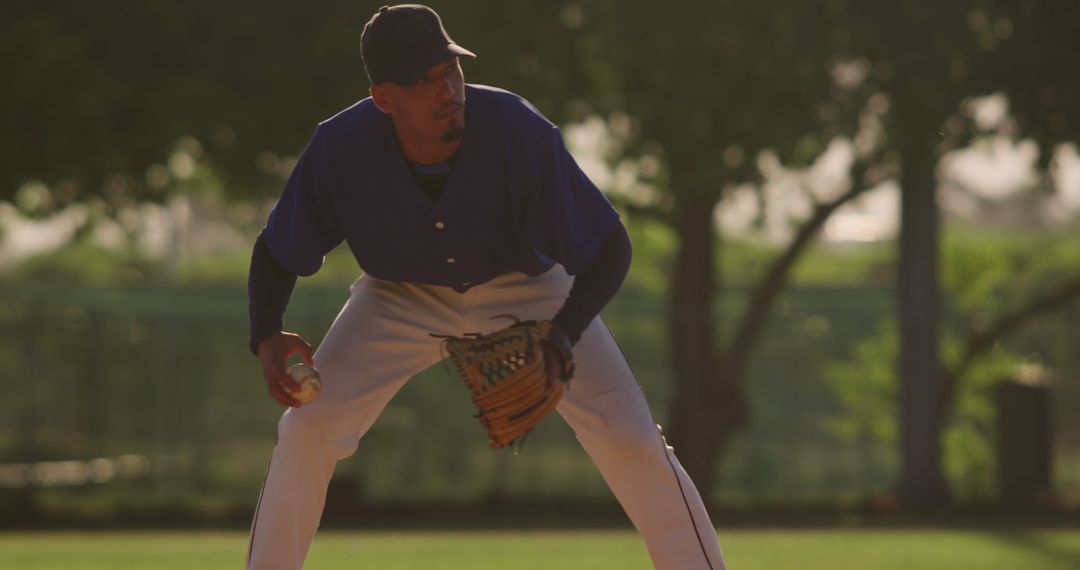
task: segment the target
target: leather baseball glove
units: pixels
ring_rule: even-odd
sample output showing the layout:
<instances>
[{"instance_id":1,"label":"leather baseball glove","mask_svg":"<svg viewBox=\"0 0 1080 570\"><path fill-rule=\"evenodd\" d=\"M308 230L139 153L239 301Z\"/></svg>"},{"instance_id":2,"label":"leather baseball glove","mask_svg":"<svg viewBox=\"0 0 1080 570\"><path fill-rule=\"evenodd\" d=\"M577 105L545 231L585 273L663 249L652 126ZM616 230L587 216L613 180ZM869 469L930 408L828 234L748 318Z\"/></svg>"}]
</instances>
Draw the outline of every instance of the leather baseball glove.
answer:
<instances>
[{"instance_id":1,"label":"leather baseball glove","mask_svg":"<svg viewBox=\"0 0 1080 570\"><path fill-rule=\"evenodd\" d=\"M444 347L471 393L473 403L478 409L476 416L487 431L490 448L497 449L516 443L519 450L524 438L558 403L573 373L569 341L548 321L521 321L513 315L501 315L493 318L511 318L514 324L490 334L470 333L460 337L435 335L445 339Z\"/></svg>"}]
</instances>

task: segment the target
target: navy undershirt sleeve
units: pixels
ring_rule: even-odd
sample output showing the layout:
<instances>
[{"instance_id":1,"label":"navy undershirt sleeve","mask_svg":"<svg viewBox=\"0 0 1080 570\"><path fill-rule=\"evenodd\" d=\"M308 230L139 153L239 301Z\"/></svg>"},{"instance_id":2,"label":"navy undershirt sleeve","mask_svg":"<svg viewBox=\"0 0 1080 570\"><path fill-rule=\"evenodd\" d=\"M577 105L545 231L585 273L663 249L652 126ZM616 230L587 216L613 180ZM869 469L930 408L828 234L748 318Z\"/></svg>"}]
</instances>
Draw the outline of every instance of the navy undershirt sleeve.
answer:
<instances>
[{"instance_id":1,"label":"navy undershirt sleeve","mask_svg":"<svg viewBox=\"0 0 1080 570\"><path fill-rule=\"evenodd\" d=\"M250 330L250 349L256 356L259 344L268 337L283 330L283 317L297 280L297 276L285 270L275 259L263 234L260 234L255 243L250 266L248 283Z\"/></svg>"},{"instance_id":2,"label":"navy undershirt sleeve","mask_svg":"<svg viewBox=\"0 0 1080 570\"><path fill-rule=\"evenodd\" d=\"M628 234L622 224L617 224L598 252L584 269L577 274L565 303L552 320L553 324L566 334L572 344L576 344L585 329L613 297L620 287L628 271L632 255L631 245Z\"/></svg>"}]
</instances>

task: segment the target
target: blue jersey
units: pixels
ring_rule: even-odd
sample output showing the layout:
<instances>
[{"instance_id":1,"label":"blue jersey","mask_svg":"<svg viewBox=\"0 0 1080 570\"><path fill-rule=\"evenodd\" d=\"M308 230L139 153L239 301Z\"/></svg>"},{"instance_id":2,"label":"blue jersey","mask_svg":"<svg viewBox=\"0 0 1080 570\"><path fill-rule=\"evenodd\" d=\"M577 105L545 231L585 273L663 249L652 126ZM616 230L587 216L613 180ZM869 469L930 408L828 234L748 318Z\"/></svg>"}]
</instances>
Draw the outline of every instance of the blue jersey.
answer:
<instances>
[{"instance_id":1,"label":"blue jersey","mask_svg":"<svg viewBox=\"0 0 1080 570\"><path fill-rule=\"evenodd\" d=\"M391 117L378 109L368 97L319 125L299 160L269 218L264 234L275 258L288 272L308 276L319 269L326 253L345 240L363 271L376 278L448 286L461 291L511 270L537 276L558 262L572 275L585 268L619 222L617 212L582 171L566 149L559 130L525 100L509 92L485 86L466 85L466 130L441 196L434 202L418 186L397 143Z\"/></svg>"}]
</instances>

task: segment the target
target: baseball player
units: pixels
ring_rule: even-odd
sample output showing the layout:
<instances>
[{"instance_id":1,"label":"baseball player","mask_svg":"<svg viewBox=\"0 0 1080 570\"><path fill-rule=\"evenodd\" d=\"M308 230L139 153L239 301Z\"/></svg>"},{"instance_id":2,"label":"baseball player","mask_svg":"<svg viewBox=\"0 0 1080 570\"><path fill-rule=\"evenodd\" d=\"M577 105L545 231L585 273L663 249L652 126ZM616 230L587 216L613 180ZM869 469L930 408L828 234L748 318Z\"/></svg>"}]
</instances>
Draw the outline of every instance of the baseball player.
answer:
<instances>
[{"instance_id":1,"label":"baseball player","mask_svg":"<svg viewBox=\"0 0 1080 570\"><path fill-rule=\"evenodd\" d=\"M409 378L441 359L436 334L487 333L507 325L491 317L504 314L553 322L543 348L553 362L574 361L577 371L557 410L573 430L643 538L655 567L664 570L725 569L712 524L698 493L655 424L631 369L598 314L620 286L630 264L630 241L616 211L580 169L566 149L559 130L524 99L502 89L465 83L459 60L476 56L451 40L434 10L417 4L381 8L363 28L362 55L371 84L370 96L317 125L253 249L249 283L252 351L259 357L270 396L288 408L279 422L278 437L251 528L249 569L300 569L319 523L335 462L350 456L386 404ZM283 330L282 318L297 277L316 273L326 253L344 241L365 273L350 287L350 297L314 354L305 339ZM285 371L286 360L296 354L316 367L323 381L321 397L303 406L289 395L298 387Z\"/></svg>"}]
</instances>

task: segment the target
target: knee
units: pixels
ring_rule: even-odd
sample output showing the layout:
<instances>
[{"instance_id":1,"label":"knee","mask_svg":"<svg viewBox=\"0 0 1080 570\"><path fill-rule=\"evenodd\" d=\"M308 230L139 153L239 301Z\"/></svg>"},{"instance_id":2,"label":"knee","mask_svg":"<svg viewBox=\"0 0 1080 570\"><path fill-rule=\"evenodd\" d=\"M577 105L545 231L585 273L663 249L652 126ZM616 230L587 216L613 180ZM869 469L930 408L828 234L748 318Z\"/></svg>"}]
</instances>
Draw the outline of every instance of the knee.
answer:
<instances>
[{"instance_id":1,"label":"knee","mask_svg":"<svg viewBox=\"0 0 1080 570\"><path fill-rule=\"evenodd\" d=\"M658 428L654 425L637 424L629 426L625 425L612 425L607 444L609 452L620 457L625 460L641 465L654 460L663 459L666 454L666 445Z\"/></svg>"},{"instance_id":2,"label":"knee","mask_svg":"<svg viewBox=\"0 0 1080 570\"><path fill-rule=\"evenodd\" d=\"M318 414L308 413L302 408L291 408L283 414L278 424L278 445L296 449L326 453L338 460L343 459L351 455L356 451L358 444L358 439L338 430Z\"/></svg>"},{"instance_id":3,"label":"knee","mask_svg":"<svg viewBox=\"0 0 1080 570\"><path fill-rule=\"evenodd\" d=\"M327 439L326 428L319 419L311 414L302 413L299 408L290 408L280 418L277 428L279 446L294 447L321 447Z\"/></svg>"}]
</instances>

